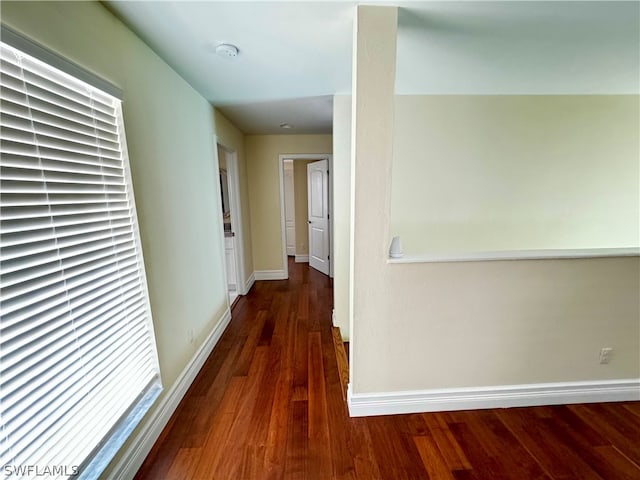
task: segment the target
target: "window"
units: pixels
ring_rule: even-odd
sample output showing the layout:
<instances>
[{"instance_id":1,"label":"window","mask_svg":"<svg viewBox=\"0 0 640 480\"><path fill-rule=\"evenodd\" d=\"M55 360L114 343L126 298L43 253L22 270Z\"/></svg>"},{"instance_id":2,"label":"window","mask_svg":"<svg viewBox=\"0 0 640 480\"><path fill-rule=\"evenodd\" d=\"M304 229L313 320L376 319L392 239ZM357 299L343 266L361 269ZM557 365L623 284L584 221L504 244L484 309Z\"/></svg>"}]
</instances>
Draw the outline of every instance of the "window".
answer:
<instances>
[{"instance_id":1,"label":"window","mask_svg":"<svg viewBox=\"0 0 640 480\"><path fill-rule=\"evenodd\" d=\"M1 45L0 274L0 447L2 476L12 478L97 478L161 391L159 372L127 155L120 100L23 52L28 48L15 49L16 44L56 56L3 28Z\"/></svg>"}]
</instances>

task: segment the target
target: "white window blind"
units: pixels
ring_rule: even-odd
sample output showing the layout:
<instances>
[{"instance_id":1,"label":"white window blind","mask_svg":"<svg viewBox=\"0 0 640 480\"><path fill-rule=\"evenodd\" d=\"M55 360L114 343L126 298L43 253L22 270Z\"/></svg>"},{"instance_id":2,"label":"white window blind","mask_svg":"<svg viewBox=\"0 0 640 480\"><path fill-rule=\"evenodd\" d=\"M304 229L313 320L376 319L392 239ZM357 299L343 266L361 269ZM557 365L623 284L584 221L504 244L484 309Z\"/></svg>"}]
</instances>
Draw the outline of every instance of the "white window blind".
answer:
<instances>
[{"instance_id":1,"label":"white window blind","mask_svg":"<svg viewBox=\"0 0 640 480\"><path fill-rule=\"evenodd\" d=\"M1 46L0 275L0 461L3 478L67 478L79 473L81 478L97 478L161 390L159 372L127 157L120 101L109 95L2 42Z\"/></svg>"}]
</instances>

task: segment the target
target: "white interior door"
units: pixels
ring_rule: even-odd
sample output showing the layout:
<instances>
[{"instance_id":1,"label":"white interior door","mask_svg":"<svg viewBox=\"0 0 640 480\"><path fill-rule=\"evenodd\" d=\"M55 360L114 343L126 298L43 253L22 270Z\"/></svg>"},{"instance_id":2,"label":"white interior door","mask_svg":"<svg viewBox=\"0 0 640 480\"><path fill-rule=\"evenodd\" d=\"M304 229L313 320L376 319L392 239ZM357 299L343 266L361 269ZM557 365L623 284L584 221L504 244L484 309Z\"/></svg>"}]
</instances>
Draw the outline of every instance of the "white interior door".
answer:
<instances>
[{"instance_id":1,"label":"white interior door","mask_svg":"<svg viewBox=\"0 0 640 480\"><path fill-rule=\"evenodd\" d=\"M329 217L328 186L329 180L327 159L310 163L307 166L308 196L309 250L309 265L315 269L325 274L329 275Z\"/></svg>"},{"instance_id":2,"label":"white interior door","mask_svg":"<svg viewBox=\"0 0 640 480\"><path fill-rule=\"evenodd\" d=\"M294 177L293 160L284 160L284 184L285 218L286 251L288 256L293 256L296 252L296 240L295 209L294 184Z\"/></svg>"}]
</instances>

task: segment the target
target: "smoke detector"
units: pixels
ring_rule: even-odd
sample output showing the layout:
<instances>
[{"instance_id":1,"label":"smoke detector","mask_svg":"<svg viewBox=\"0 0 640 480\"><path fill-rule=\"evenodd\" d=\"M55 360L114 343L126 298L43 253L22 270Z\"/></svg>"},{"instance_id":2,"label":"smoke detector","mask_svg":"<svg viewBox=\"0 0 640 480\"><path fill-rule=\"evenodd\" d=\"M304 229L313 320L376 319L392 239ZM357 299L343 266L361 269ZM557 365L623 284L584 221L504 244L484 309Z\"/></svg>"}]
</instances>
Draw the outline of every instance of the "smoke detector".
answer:
<instances>
[{"instance_id":1,"label":"smoke detector","mask_svg":"<svg viewBox=\"0 0 640 480\"><path fill-rule=\"evenodd\" d=\"M229 58L236 58L239 52L238 48L234 45L230 44L221 44L216 46L215 50L216 54L222 57Z\"/></svg>"}]
</instances>

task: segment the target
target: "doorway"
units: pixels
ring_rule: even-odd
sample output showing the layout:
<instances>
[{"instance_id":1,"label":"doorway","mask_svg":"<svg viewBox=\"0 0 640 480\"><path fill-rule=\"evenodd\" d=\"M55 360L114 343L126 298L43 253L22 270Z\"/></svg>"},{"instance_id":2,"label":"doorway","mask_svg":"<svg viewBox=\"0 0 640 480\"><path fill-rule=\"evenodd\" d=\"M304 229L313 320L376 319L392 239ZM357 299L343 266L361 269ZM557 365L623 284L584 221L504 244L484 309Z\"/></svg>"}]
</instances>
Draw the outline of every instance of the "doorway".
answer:
<instances>
[{"instance_id":1,"label":"doorway","mask_svg":"<svg viewBox=\"0 0 640 480\"><path fill-rule=\"evenodd\" d=\"M329 175L328 160L323 159L306 164L307 190L307 212L308 224L309 266L327 275L330 274L330 238L329 223L330 219L329 208Z\"/></svg>"},{"instance_id":2,"label":"doorway","mask_svg":"<svg viewBox=\"0 0 640 480\"><path fill-rule=\"evenodd\" d=\"M225 274L227 285L229 306L233 305L238 296L245 294L243 234L242 236L242 214L240 206L237 159L236 152L217 142L217 150L219 169L219 176L221 196L221 212L223 224L225 255Z\"/></svg>"},{"instance_id":3,"label":"doorway","mask_svg":"<svg viewBox=\"0 0 640 480\"><path fill-rule=\"evenodd\" d=\"M311 267L329 276L333 275L331 252L332 248L331 207L332 179L331 174L332 154L292 154L290 155L281 155L279 160L282 240L282 250L284 270L288 279L288 257L293 257L297 263L309 262Z\"/></svg>"}]
</instances>

